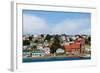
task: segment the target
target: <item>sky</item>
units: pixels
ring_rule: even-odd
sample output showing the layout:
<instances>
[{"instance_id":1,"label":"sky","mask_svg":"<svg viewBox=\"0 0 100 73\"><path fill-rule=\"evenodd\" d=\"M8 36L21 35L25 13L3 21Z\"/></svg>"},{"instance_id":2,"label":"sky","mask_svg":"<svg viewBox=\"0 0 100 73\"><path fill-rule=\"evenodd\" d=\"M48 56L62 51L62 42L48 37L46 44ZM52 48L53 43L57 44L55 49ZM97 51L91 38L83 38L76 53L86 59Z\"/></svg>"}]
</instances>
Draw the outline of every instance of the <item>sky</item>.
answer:
<instances>
[{"instance_id":1,"label":"sky","mask_svg":"<svg viewBox=\"0 0 100 73\"><path fill-rule=\"evenodd\" d=\"M23 34L33 34L31 35L38 34L63 34L72 35L81 34L90 35L91 33L91 15L90 13L76 12L64 12L56 11L58 12L54 11L48 11L32 10L23 10Z\"/></svg>"}]
</instances>

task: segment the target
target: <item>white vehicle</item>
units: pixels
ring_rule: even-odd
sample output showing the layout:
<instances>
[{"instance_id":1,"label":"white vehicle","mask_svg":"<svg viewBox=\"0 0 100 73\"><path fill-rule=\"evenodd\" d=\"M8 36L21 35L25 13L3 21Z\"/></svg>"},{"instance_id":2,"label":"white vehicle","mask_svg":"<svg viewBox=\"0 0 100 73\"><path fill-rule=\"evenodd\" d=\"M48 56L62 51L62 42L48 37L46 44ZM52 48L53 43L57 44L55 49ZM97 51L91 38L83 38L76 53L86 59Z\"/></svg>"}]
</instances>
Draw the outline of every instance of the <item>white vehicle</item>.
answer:
<instances>
[{"instance_id":1,"label":"white vehicle","mask_svg":"<svg viewBox=\"0 0 100 73\"><path fill-rule=\"evenodd\" d=\"M66 52L62 49L60 48L56 50L56 52L57 54Z\"/></svg>"},{"instance_id":2,"label":"white vehicle","mask_svg":"<svg viewBox=\"0 0 100 73\"><path fill-rule=\"evenodd\" d=\"M86 54L80 57L85 58L91 57L91 54Z\"/></svg>"}]
</instances>

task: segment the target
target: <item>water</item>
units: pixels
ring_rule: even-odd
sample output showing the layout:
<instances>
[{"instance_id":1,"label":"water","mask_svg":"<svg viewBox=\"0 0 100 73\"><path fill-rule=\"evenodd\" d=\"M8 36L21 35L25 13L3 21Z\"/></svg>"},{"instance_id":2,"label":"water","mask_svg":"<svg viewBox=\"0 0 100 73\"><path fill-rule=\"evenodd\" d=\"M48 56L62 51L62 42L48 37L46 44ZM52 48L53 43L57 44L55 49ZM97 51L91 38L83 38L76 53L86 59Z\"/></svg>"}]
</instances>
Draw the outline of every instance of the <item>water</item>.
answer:
<instances>
[{"instance_id":1,"label":"water","mask_svg":"<svg viewBox=\"0 0 100 73\"><path fill-rule=\"evenodd\" d=\"M90 57L84 58L75 57L74 59L74 57L70 58L66 57L53 57L51 58L23 58L23 63L30 62L42 62L55 61L62 61L75 60L83 60L92 59Z\"/></svg>"}]
</instances>

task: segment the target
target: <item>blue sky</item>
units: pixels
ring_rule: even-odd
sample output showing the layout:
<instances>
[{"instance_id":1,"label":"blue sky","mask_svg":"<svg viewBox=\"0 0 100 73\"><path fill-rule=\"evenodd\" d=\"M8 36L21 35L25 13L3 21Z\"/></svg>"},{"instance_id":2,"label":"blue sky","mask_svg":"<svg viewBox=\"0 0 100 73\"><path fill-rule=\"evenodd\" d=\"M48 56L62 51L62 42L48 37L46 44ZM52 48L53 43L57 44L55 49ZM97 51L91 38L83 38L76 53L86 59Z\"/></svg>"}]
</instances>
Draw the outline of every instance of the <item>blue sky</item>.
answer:
<instances>
[{"instance_id":1,"label":"blue sky","mask_svg":"<svg viewBox=\"0 0 100 73\"><path fill-rule=\"evenodd\" d=\"M80 12L82 13L76 12L62 12L58 11L60 12L50 11L46 11L30 10L23 10L23 33L26 34L42 34L40 33L48 34L46 33L53 34L63 34L63 33L71 35L78 34L91 34L91 14L89 13L84 13Z\"/></svg>"}]
</instances>

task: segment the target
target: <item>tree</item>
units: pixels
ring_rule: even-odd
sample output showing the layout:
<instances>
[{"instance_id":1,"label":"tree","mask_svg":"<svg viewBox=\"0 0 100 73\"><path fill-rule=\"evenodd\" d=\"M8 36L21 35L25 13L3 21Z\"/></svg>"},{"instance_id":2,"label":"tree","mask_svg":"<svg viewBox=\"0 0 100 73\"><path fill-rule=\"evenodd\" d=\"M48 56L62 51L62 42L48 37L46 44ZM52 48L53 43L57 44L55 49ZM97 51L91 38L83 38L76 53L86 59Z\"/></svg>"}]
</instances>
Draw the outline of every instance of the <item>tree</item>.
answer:
<instances>
[{"instance_id":1,"label":"tree","mask_svg":"<svg viewBox=\"0 0 100 73\"><path fill-rule=\"evenodd\" d=\"M30 41L28 40L23 40L23 46L30 45Z\"/></svg>"},{"instance_id":2,"label":"tree","mask_svg":"<svg viewBox=\"0 0 100 73\"><path fill-rule=\"evenodd\" d=\"M91 37L90 35L87 39L89 46L91 43Z\"/></svg>"},{"instance_id":3,"label":"tree","mask_svg":"<svg viewBox=\"0 0 100 73\"><path fill-rule=\"evenodd\" d=\"M49 42L52 36L48 34L47 33L45 40L47 40Z\"/></svg>"},{"instance_id":4,"label":"tree","mask_svg":"<svg viewBox=\"0 0 100 73\"><path fill-rule=\"evenodd\" d=\"M51 45L50 50L51 53L54 54L58 48L61 48L60 41L60 39L58 35L55 35L53 44Z\"/></svg>"},{"instance_id":5,"label":"tree","mask_svg":"<svg viewBox=\"0 0 100 73\"><path fill-rule=\"evenodd\" d=\"M38 43L40 41L36 40L35 39L34 43Z\"/></svg>"},{"instance_id":6,"label":"tree","mask_svg":"<svg viewBox=\"0 0 100 73\"><path fill-rule=\"evenodd\" d=\"M38 46L34 45L33 44L32 49L37 49L37 47Z\"/></svg>"},{"instance_id":7,"label":"tree","mask_svg":"<svg viewBox=\"0 0 100 73\"><path fill-rule=\"evenodd\" d=\"M29 40L32 41L33 36L29 36Z\"/></svg>"},{"instance_id":8,"label":"tree","mask_svg":"<svg viewBox=\"0 0 100 73\"><path fill-rule=\"evenodd\" d=\"M44 34L41 34L42 39L44 36Z\"/></svg>"}]
</instances>

